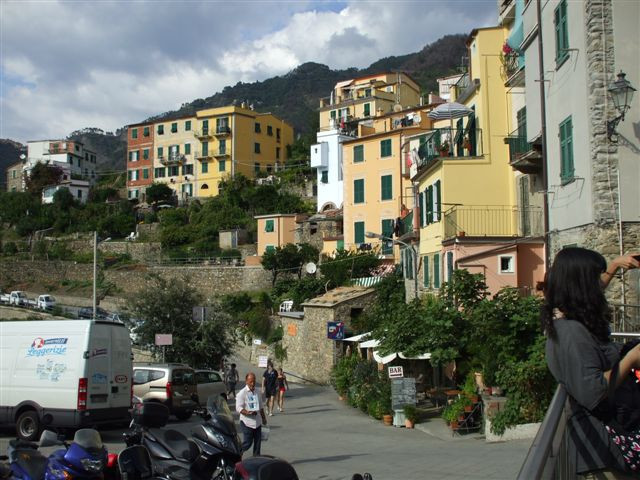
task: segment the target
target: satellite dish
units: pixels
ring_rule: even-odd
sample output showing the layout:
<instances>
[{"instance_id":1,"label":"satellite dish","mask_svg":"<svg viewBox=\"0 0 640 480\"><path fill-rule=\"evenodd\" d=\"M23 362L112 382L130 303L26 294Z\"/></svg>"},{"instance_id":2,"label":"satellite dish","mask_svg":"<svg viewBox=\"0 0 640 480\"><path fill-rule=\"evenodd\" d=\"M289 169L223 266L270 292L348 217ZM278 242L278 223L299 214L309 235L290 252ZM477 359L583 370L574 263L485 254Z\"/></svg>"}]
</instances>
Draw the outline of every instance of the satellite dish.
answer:
<instances>
[{"instance_id":1,"label":"satellite dish","mask_svg":"<svg viewBox=\"0 0 640 480\"><path fill-rule=\"evenodd\" d=\"M393 111L397 113L398 112L402 111L403 109L401 104L396 103L396 104L393 105Z\"/></svg>"},{"instance_id":2,"label":"satellite dish","mask_svg":"<svg viewBox=\"0 0 640 480\"><path fill-rule=\"evenodd\" d=\"M305 265L305 269L308 274L313 274L316 272L317 268L316 264L312 262L310 262Z\"/></svg>"}]
</instances>

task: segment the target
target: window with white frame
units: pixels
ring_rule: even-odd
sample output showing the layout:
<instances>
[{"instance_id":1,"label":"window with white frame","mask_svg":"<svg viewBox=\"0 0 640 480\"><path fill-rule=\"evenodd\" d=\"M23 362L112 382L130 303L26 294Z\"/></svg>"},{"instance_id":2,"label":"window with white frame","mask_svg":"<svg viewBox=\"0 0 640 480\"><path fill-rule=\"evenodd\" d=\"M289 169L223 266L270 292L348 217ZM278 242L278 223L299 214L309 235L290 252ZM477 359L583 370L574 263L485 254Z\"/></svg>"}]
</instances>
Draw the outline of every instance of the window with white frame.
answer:
<instances>
[{"instance_id":1,"label":"window with white frame","mask_svg":"<svg viewBox=\"0 0 640 480\"><path fill-rule=\"evenodd\" d=\"M515 273L515 257L512 255L500 255L499 258L499 273Z\"/></svg>"}]
</instances>

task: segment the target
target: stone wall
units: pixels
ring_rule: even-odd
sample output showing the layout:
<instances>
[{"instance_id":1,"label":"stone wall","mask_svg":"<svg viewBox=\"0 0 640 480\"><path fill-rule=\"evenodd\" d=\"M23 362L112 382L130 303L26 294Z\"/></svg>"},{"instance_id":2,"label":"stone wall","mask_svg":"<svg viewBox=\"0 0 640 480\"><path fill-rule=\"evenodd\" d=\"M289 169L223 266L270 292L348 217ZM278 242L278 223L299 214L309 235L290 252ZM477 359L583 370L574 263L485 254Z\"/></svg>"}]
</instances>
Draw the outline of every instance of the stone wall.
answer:
<instances>
[{"instance_id":1,"label":"stone wall","mask_svg":"<svg viewBox=\"0 0 640 480\"><path fill-rule=\"evenodd\" d=\"M613 223L606 224L591 224L561 231L550 232L550 256L551 262L560 249L567 245L574 245L598 251L609 261L620 255L619 232L617 224ZM640 222L636 223L623 223L623 250L626 254L640 252ZM640 304L640 288L634 271L624 274L626 303L636 305ZM619 278L614 278L606 290L609 302L622 303L622 286Z\"/></svg>"},{"instance_id":2,"label":"stone wall","mask_svg":"<svg viewBox=\"0 0 640 480\"><path fill-rule=\"evenodd\" d=\"M327 339L327 322L334 321L343 321L348 329L351 325L352 309L361 309L365 312L373 302L375 291L370 290L352 299L346 300L334 306L305 306L303 318L292 318L288 316L279 315L284 332L282 346L286 349L287 357L283 364L284 370L303 379L318 383L329 384L331 370L342 351L342 342Z\"/></svg>"},{"instance_id":3,"label":"stone wall","mask_svg":"<svg viewBox=\"0 0 640 480\"><path fill-rule=\"evenodd\" d=\"M187 266L148 266L136 265L126 269L102 269L106 280L112 282L122 290L121 296L132 295L143 288L151 272L168 279L184 276L190 279L193 285L207 298L223 294L266 289L271 288L271 273L260 267ZM2 260L0 264L0 288L10 289L15 286L37 283L42 284L59 284L64 280L91 281L93 277L92 265L58 261L18 261Z\"/></svg>"}]
</instances>

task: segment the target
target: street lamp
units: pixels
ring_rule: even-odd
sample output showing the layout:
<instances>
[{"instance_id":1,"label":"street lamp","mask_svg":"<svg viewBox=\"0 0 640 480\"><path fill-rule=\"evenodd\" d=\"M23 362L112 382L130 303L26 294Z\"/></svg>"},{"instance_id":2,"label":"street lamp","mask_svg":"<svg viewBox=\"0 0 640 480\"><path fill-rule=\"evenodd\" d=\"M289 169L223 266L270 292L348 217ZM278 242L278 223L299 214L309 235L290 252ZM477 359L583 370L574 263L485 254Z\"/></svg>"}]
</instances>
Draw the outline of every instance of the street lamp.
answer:
<instances>
[{"instance_id":1,"label":"street lamp","mask_svg":"<svg viewBox=\"0 0 640 480\"><path fill-rule=\"evenodd\" d=\"M412 253L413 265L414 293L414 298L417 299L418 297L418 254L414 246L405 242L396 239L372 232L366 232L365 235L368 238L376 238L385 241L390 241L394 243L402 245L409 249Z\"/></svg>"},{"instance_id":2,"label":"street lamp","mask_svg":"<svg viewBox=\"0 0 640 480\"><path fill-rule=\"evenodd\" d=\"M612 98L615 108L620 114L611 120L607 121L607 133L609 141L617 141L612 139L613 135L617 135L616 128L619 123L624 120L626 111L630 109L631 102L636 89L631 86L630 82L625 79L626 74L624 72L620 71L617 76L617 80L609 86L608 91Z\"/></svg>"},{"instance_id":3,"label":"street lamp","mask_svg":"<svg viewBox=\"0 0 640 480\"><path fill-rule=\"evenodd\" d=\"M104 241L108 241L112 238L109 237L105 239L98 242L97 231L94 231L93 266L93 320L96 321L97 301L96 293L97 273L97 244Z\"/></svg>"}]
</instances>

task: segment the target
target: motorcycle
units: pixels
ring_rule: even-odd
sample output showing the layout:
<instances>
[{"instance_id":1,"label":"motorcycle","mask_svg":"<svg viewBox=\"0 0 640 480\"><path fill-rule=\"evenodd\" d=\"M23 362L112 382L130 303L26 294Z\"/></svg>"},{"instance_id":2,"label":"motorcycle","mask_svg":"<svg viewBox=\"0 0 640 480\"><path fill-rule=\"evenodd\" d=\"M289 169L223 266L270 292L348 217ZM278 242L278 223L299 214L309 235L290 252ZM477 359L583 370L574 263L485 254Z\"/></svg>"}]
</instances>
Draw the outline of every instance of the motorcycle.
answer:
<instances>
[{"instance_id":1,"label":"motorcycle","mask_svg":"<svg viewBox=\"0 0 640 480\"><path fill-rule=\"evenodd\" d=\"M232 415L223 396L213 396L208 399L206 410L200 408L193 411L205 419L204 423L193 428L191 440L176 430L165 429L169 414L168 410L164 405L155 403L135 404L132 424L133 432L125 435L125 442L128 446L139 445L146 447L151 457L156 474L173 479L190 478L196 480L232 480L235 463L240 460L242 455L241 444Z\"/></svg>"},{"instance_id":2,"label":"motorcycle","mask_svg":"<svg viewBox=\"0 0 640 480\"><path fill-rule=\"evenodd\" d=\"M289 463L282 459L276 457L264 455L248 458L236 464L233 480L300 480L293 467ZM363 475L357 473L352 476L351 480L374 480L370 473L366 473Z\"/></svg>"},{"instance_id":3,"label":"motorcycle","mask_svg":"<svg viewBox=\"0 0 640 480\"><path fill-rule=\"evenodd\" d=\"M76 432L73 442L69 445L54 432L47 430L43 431L38 444L19 439L11 440L8 449L9 466L13 477L25 480L53 480L73 478L84 479L90 479L117 478L113 474L116 454L109 456L103 446L99 433L92 429L83 429ZM56 450L48 458L38 449L55 445L64 445L63 449ZM108 467L110 458L112 467Z\"/></svg>"},{"instance_id":4,"label":"motorcycle","mask_svg":"<svg viewBox=\"0 0 640 480\"><path fill-rule=\"evenodd\" d=\"M127 448L122 451L118 457L119 472L122 480L166 480L166 477L159 477L153 476L153 468L150 455L147 449L143 446L139 445L135 445Z\"/></svg>"}]
</instances>

